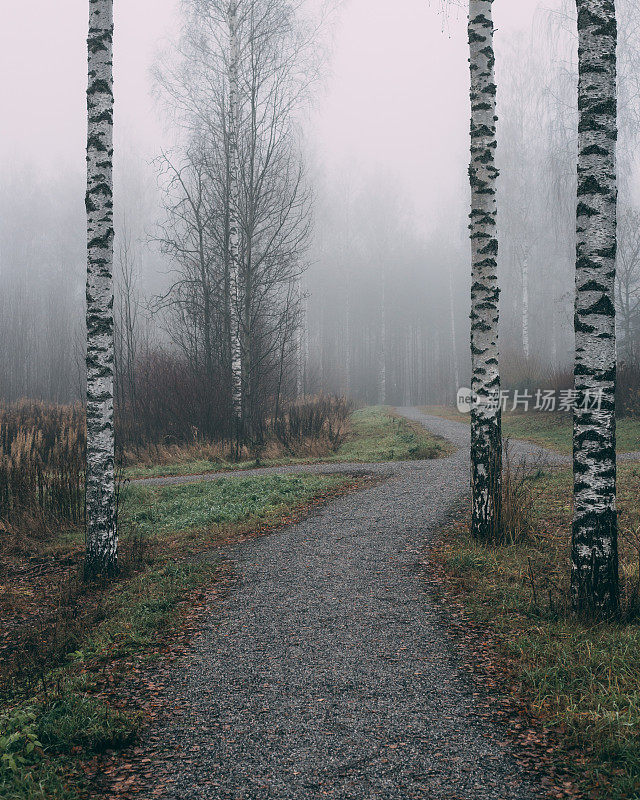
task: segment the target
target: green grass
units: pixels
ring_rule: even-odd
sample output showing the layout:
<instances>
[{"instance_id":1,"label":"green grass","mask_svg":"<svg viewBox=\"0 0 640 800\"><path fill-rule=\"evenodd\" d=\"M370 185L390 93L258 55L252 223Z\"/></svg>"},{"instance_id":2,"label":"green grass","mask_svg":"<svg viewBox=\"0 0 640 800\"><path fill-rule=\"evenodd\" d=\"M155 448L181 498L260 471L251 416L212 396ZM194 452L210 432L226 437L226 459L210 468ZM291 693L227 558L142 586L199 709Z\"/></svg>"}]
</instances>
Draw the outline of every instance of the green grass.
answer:
<instances>
[{"instance_id":1,"label":"green grass","mask_svg":"<svg viewBox=\"0 0 640 800\"><path fill-rule=\"evenodd\" d=\"M214 545L263 527L263 523L278 524L310 502L353 482L349 476L281 475L239 478L222 478L215 481L168 487L128 487L123 510L137 536L123 536L125 549L129 541L147 541L137 572L122 564L128 574L105 591L101 599L102 621L87 630L78 648L67 655L63 664L40 675L41 690L17 686L6 693L0 712L0 797L15 800L82 800L92 796L82 764L104 750L118 750L134 740L142 720L134 706L114 710L95 693L103 690L106 677L126 675L133 662L158 658L158 649L166 642L167 632L177 621L180 602L205 586L216 585L221 572L213 549L211 557L192 559L190 553L206 554Z\"/></svg>"},{"instance_id":2,"label":"green grass","mask_svg":"<svg viewBox=\"0 0 640 800\"><path fill-rule=\"evenodd\" d=\"M109 750L121 749L135 740L142 719L135 709L118 710L93 695L106 667L124 658L143 654L157 642L158 633L174 622L178 604L188 592L213 579L215 568L211 563L195 565L163 564L118 586L105 597L106 619L86 636L81 649L69 654L67 664L42 675L43 690L24 699L19 692L8 698L0 714L0 797L34 800L76 800L90 796L86 775L81 768L82 761Z\"/></svg>"},{"instance_id":3,"label":"green grass","mask_svg":"<svg viewBox=\"0 0 640 800\"><path fill-rule=\"evenodd\" d=\"M146 535L170 533L192 529L209 529L214 526L270 519L287 509L302 505L318 495L331 490L345 483L344 475L266 475L228 478L223 476L215 480L160 487L137 485L127 487L125 497L125 517L135 529Z\"/></svg>"},{"instance_id":4,"label":"green grass","mask_svg":"<svg viewBox=\"0 0 640 800\"><path fill-rule=\"evenodd\" d=\"M532 411L528 413L513 414L507 413L502 416L503 435L507 437L523 439L570 456L572 449L572 421L570 415L563 413L540 412ZM617 420L617 449L619 453L640 452L640 419L625 417ZM436 406L424 408L426 412L454 420L468 423L470 418L468 414L460 414L453 408Z\"/></svg>"},{"instance_id":5,"label":"green grass","mask_svg":"<svg viewBox=\"0 0 640 800\"><path fill-rule=\"evenodd\" d=\"M507 414L503 416L503 434L508 437L525 439L565 454L570 455L572 451L572 420L568 415L556 413L532 412L528 414ZM617 420L617 452L623 453L640 451L640 420L626 417Z\"/></svg>"},{"instance_id":6,"label":"green grass","mask_svg":"<svg viewBox=\"0 0 640 800\"><path fill-rule=\"evenodd\" d=\"M567 609L572 475L567 469L537 477L532 486L535 498L532 535L522 542L510 546L484 547L469 537L467 526L454 526L446 533L444 546L437 555L471 618L488 626L496 634L500 649L510 662L525 695L532 709L557 731L567 750L557 755L584 785L585 797L600 797L605 800L637 800L640 796L640 626L636 617L631 622L590 625L573 618ZM640 524L640 470L626 464L620 468L621 548L625 602L629 614L638 605L632 594L638 580L638 554L627 535Z\"/></svg>"},{"instance_id":7,"label":"green grass","mask_svg":"<svg viewBox=\"0 0 640 800\"><path fill-rule=\"evenodd\" d=\"M211 472L253 469L257 466L270 467L300 464L353 462L370 463L393 460L426 459L442 457L450 453L451 449L447 442L431 434L419 425L394 415L390 407L376 406L356 410L351 417L351 429L346 438L336 451L319 458L292 458L262 459L259 465L253 460L235 463L203 460L189 460L178 463L129 468L126 472L128 478L158 477L173 475L205 474Z\"/></svg>"},{"instance_id":8,"label":"green grass","mask_svg":"<svg viewBox=\"0 0 640 800\"><path fill-rule=\"evenodd\" d=\"M397 460L430 459L442 457L450 453L452 449L448 442L432 434L419 424L393 414L393 410L383 405L356 410L352 416L352 432L332 459L334 461L371 463Z\"/></svg>"}]
</instances>

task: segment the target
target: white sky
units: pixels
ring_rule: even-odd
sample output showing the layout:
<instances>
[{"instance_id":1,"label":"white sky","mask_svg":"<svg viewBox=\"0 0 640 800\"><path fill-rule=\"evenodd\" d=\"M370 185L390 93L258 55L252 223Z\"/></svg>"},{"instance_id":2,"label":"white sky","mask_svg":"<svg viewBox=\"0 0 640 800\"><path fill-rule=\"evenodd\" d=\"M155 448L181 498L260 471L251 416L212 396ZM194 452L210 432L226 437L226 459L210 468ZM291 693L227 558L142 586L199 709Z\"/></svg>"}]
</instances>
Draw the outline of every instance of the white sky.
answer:
<instances>
[{"instance_id":1,"label":"white sky","mask_svg":"<svg viewBox=\"0 0 640 800\"><path fill-rule=\"evenodd\" d=\"M468 145L468 75L465 13L453 10L446 21L439 12L440 0L349 0L336 27L331 72L328 83L317 103L310 135L321 169L336 170L353 161L368 172L376 170L397 177L402 191L425 219L461 191L465 175ZM0 32L0 166L28 163L51 177L67 170L80 172L84 169L87 0L32 0L28 3L4 2ZM149 70L157 48L176 25L175 0L116 0L116 46L115 59L118 142L127 141L147 158L154 157L162 140L162 128L150 94ZM528 29L538 0L498 0L494 3L498 42L519 29Z\"/></svg>"}]
</instances>

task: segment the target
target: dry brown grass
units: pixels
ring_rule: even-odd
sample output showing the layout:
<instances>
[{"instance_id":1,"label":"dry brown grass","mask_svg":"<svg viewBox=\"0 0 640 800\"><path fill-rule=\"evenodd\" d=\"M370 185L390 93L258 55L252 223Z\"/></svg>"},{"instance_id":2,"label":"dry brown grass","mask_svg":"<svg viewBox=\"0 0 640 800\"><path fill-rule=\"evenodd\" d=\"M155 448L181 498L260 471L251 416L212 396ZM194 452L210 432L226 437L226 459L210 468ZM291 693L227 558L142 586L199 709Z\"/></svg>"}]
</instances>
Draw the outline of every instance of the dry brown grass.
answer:
<instances>
[{"instance_id":1,"label":"dry brown grass","mask_svg":"<svg viewBox=\"0 0 640 800\"><path fill-rule=\"evenodd\" d=\"M136 450L123 450L122 461L127 467L147 467L198 462L210 462L214 464L228 464L232 462L252 461L256 456L255 447L243 446L238 457L234 445L224 442L195 441L189 444L168 444L152 445ZM260 448L260 459L268 462L283 460L289 458L320 458L330 453L335 449L332 439L328 436L322 438L306 437L285 444L270 436Z\"/></svg>"},{"instance_id":2,"label":"dry brown grass","mask_svg":"<svg viewBox=\"0 0 640 800\"><path fill-rule=\"evenodd\" d=\"M335 452L344 441L350 430L350 416L353 410L352 404L343 398L319 396L293 403L283 410L278 417L267 421L264 440L260 445L244 445L238 454L234 443L202 439L195 435L191 443L178 443L152 444L134 449L125 449L121 454L121 463L127 467L147 467L196 462L210 462L214 464L259 460L274 462L294 458L310 459L321 458Z\"/></svg>"},{"instance_id":3,"label":"dry brown grass","mask_svg":"<svg viewBox=\"0 0 640 800\"><path fill-rule=\"evenodd\" d=\"M500 544L513 544L524 540L532 532L534 507L536 496L533 482L540 473L544 465L541 459L535 464L528 463L524 458L519 461L515 458L510 440L505 437L503 444L502 498L500 531L499 540Z\"/></svg>"},{"instance_id":4,"label":"dry brown grass","mask_svg":"<svg viewBox=\"0 0 640 800\"><path fill-rule=\"evenodd\" d=\"M51 528L57 528L61 525L77 525L82 521L84 513L84 490L83 483L86 433L83 409L79 406L60 406L24 400L16 403L0 405L0 539L2 547L22 547L21 532L28 531L33 539L46 537Z\"/></svg>"}]
</instances>

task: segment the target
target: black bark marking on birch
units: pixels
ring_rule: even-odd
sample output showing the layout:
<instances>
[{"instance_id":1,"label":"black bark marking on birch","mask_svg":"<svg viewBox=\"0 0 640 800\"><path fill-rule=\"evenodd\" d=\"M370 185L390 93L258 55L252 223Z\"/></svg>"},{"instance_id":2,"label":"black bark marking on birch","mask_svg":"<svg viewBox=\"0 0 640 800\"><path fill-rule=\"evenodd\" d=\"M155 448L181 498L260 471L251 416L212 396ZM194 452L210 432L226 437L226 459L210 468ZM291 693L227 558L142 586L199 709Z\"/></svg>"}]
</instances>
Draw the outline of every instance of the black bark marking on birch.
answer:
<instances>
[{"instance_id":1,"label":"black bark marking on birch","mask_svg":"<svg viewBox=\"0 0 640 800\"><path fill-rule=\"evenodd\" d=\"M246 405L245 388L247 365L247 358L242 345L242 310L245 291L242 279L242 267L240 253L240 226L238 209L240 201L238 147L238 114L239 70L238 13L240 4L239 0L230 0L227 9L227 19L229 35L228 86L228 114L229 188L228 204L229 234L228 242L229 276L231 293L230 312L230 337L229 348L231 359L230 369L232 380L231 402L235 428L235 438L238 451L245 438L245 419Z\"/></svg>"},{"instance_id":2,"label":"black bark marking on birch","mask_svg":"<svg viewBox=\"0 0 640 800\"><path fill-rule=\"evenodd\" d=\"M87 216L87 316L87 459L86 482L86 547L85 574L88 578L100 575L113 575L117 570L117 541L115 495L113 406L113 237L112 165L113 145L113 78L112 71L113 21L113 0L89 0L90 20L88 43L88 77L87 100L88 123L87 146L87 189L85 201Z\"/></svg>"},{"instance_id":3,"label":"black bark marking on birch","mask_svg":"<svg viewBox=\"0 0 640 800\"><path fill-rule=\"evenodd\" d=\"M499 173L495 165L496 137L496 86L494 76L495 58L493 44L492 0L469 0L470 91L471 109L470 135L471 145L469 176L472 199L470 217L470 238L472 250L471 329L472 395L480 405L473 405L471 417L471 454L472 532L479 539L493 539L499 534L501 510L501 480L502 458L501 417L498 402L500 387L497 334L499 291L497 280L498 242L496 236L496 184Z\"/></svg>"},{"instance_id":4,"label":"black bark marking on birch","mask_svg":"<svg viewBox=\"0 0 640 800\"><path fill-rule=\"evenodd\" d=\"M617 103L616 92L616 47L617 33L614 0L576 0L578 15L579 54L579 136L575 321L576 353L574 374L577 402L574 414L574 514L572 540L571 596L574 610L581 615L604 618L616 615L620 609L617 540L615 417L616 360L614 288L615 283L617 186L616 181ZM585 400L600 393L603 397L600 409L584 408Z\"/></svg>"}]
</instances>

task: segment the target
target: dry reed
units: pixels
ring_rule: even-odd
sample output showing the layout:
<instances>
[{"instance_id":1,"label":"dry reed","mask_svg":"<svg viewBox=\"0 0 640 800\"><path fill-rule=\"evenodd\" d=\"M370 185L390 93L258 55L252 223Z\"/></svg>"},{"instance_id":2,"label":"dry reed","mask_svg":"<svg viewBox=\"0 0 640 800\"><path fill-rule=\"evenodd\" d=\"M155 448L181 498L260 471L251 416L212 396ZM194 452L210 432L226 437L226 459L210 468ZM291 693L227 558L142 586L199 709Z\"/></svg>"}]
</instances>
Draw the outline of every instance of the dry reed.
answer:
<instances>
[{"instance_id":1,"label":"dry reed","mask_svg":"<svg viewBox=\"0 0 640 800\"><path fill-rule=\"evenodd\" d=\"M46 524L54 522L76 524L82 521L84 513L84 465L86 436L83 410L81 406L60 406L27 400L10 404L0 404L0 517L10 528L27 518L38 518Z\"/></svg>"}]
</instances>

